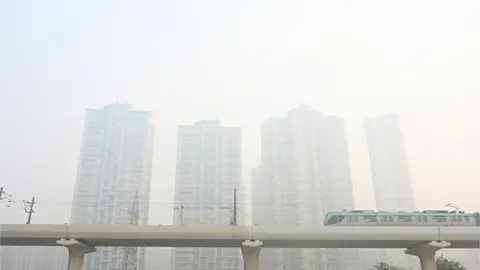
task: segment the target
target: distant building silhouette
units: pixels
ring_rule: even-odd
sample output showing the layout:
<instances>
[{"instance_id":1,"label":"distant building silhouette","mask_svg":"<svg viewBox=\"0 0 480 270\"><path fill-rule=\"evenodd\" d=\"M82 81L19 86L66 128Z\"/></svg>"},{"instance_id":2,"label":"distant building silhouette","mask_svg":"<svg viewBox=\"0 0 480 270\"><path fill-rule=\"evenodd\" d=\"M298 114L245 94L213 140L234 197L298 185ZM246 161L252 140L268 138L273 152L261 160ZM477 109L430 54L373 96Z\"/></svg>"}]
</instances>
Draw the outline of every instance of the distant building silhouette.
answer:
<instances>
[{"instance_id":1,"label":"distant building silhouette","mask_svg":"<svg viewBox=\"0 0 480 270\"><path fill-rule=\"evenodd\" d=\"M233 127L221 127L219 121L201 121L191 125L180 126L178 132L178 140L175 185L174 225L187 224L218 224L229 225L232 220L233 210L234 188L238 193L238 199L243 198L242 177L242 144L241 129ZM174 248L172 258L172 270L199 269L239 270L241 266L241 253L239 248ZM238 215L239 221L242 215Z\"/></svg>"},{"instance_id":2,"label":"distant building silhouette","mask_svg":"<svg viewBox=\"0 0 480 270\"><path fill-rule=\"evenodd\" d=\"M75 224L129 224L134 195L138 193L139 205L139 224L147 224L148 218L153 149L154 129L151 123L151 113L147 111L133 111L130 105L117 103L106 106L101 109L87 110L73 201L70 223ZM97 248L97 253L86 255L85 270L113 270L122 269L125 249L120 247ZM138 249L138 270L145 270L145 249Z\"/></svg>"},{"instance_id":3,"label":"distant building silhouette","mask_svg":"<svg viewBox=\"0 0 480 270\"><path fill-rule=\"evenodd\" d=\"M266 121L262 124L262 152L261 165L252 171L252 205L253 223L260 227L265 226L285 227L290 226L312 225L323 226L324 217L327 212L354 208L354 202L347 141L344 120L335 116L322 117L320 113L303 105L289 111L286 117L273 119ZM341 269L356 270L360 268L357 249L277 249L263 249L260 258L261 269L273 270L282 269L294 270L315 269Z\"/></svg>"},{"instance_id":4,"label":"distant building silhouette","mask_svg":"<svg viewBox=\"0 0 480 270\"><path fill-rule=\"evenodd\" d=\"M150 248L146 248L146 260L147 261L145 269L148 270L171 270L172 248L158 247L154 247Z\"/></svg>"},{"instance_id":5,"label":"distant building silhouette","mask_svg":"<svg viewBox=\"0 0 480 270\"><path fill-rule=\"evenodd\" d=\"M374 185L375 197L377 210L386 211L411 211L415 209L415 202L408 163L406 153L404 138L400 129L399 116L395 114L390 114L368 119L364 123L367 137L372 177Z\"/></svg>"},{"instance_id":6,"label":"distant building silhouette","mask_svg":"<svg viewBox=\"0 0 480 270\"><path fill-rule=\"evenodd\" d=\"M399 116L396 114L389 114L371 118L365 120L364 124L367 140L372 178L373 181L376 207L378 211L411 211L415 210L415 202L410 173L406 152L404 137L401 131ZM398 265L412 267L416 260L405 255L402 250L387 250L368 250L362 251L364 254L364 267L368 267L379 261L386 262L393 262Z\"/></svg>"},{"instance_id":7,"label":"distant building silhouette","mask_svg":"<svg viewBox=\"0 0 480 270\"><path fill-rule=\"evenodd\" d=\"M62 247L27 247L23 246L19 247L7 246L0 246L0 270L35 270L40 269L59 270L63 270L67 267L68 258L66 249Z\"/></svg>"}]
</instances>

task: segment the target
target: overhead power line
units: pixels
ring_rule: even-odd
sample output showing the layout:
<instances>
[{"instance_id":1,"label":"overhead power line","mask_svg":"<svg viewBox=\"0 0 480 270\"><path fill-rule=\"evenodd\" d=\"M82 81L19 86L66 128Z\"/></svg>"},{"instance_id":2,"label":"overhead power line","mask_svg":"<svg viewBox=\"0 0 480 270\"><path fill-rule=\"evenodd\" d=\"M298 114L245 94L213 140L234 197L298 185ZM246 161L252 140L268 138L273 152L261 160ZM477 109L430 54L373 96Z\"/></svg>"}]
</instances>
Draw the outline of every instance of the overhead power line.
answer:
<instances>
[{"instance_id":1,"label":"overhead power line","mask_svg":"<svg viewBox=\"0 0 480 270\"><path fill-rule=\"evenodd\" d=\"M193 206L191 207L200 206L228 206L232 203L220 202L222 203L214 202L185 202L163 201L151 201L149 202L140 202L139 205L151 205L149 206L158 205L176 205ZM99 204L128 204L131 202L125 201L106 201L102 200L92 201L87 201L74 203L65 201L42 201L42 205L57 205L80 206L96 206ZM434 204L441 208L445 205L439 200L437 201L415 201L412 203L416 206L421 205L430 205ZM250 205L254 206L265 205L272 205L274 202L260 202L256 201L250 202L238 202L237 200L237 205ZM372 204L372 207L376 207L375 206L376 201L363 200L359 201L355 201L356 208L366 208L363 206L357 206L360 204ZM395 206L399 205L396 203L389 204L384 204L384 207ZM472 199L471 203L476 202ZM463 200L462 203L466 203ZM409 204L404 206L410 206Z\"/></svg>"},{"instance_id":2,"label":"overhead power line","mask_svg":"<svg viewBox=\"0 0 480 270\"><path fill-rule=\"evenodd\" d=\"M26 224L30 224L31 222L32 216L34 212L34 205L36 204L35 200L35 196L34 198L33 196L31 201L23 201L24 203L24 209L28 216Z\"/></svg>"},{"instance_id":3,"label":"overhead power line","mask_svg":"<svg viewBox=\"0 0 480 270\"><path fill-rule=\"evenodd\" d=\"M29 201L23 200L23 209L27 215L27 219L26 224L30 224L32 219L33 214L35 213L34 208L34 207L37 202L35 201L35 197L31 197L33 198ZM14 200L12 195L7 193L4 188L5 187L0 187L0 201L2 201L6 200L7 203L6 207L11 207L11 205L16 203L16 201Z\"/></svg>"}]
</instances>

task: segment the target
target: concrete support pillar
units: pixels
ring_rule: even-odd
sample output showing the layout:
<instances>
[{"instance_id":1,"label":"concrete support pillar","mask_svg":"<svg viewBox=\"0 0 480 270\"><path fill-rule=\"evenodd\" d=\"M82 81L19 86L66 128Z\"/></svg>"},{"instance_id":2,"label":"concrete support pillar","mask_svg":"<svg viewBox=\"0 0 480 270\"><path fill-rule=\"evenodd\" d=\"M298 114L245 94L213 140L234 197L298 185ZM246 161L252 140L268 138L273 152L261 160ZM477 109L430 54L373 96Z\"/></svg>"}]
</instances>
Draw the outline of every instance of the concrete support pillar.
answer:
<instances>
[{"instance_id":1,"label":"concrete support pillar","mask_svg":"<svg viewBox=\"0 0 480 270\"><path fill-rule=\"evenodd\" d=\"M449 247L451 244L447 242L443 241L434 241L427 243L407 249L405 253L410 255L417 256L419 259L421 264L422 270L437 270L435 259L435 255L437 251L443 248Z\"/></svg>"},{"instance_id":2,"label":"concrete support pillar","mask_svg":"<svg viewBox=\"0 0 480 270\"><path fill-rule=\"evenodd\" d=\"M242 252L244 260L244 270L259 270L259 257L261 249L263 245L264 244L260 241L256 240L247 240L242 243Z\"/></svg>"},{"instance_id":3,"label":"concrete support pillar","mask_svg":"<svg viewBox=\"0 0 480 270\"><path fill-rule=\"evenodd\" d=\"M57 244L64 246L68 249L69 257L68 263L67 270L83 270L84 260L85 255L89 253L95 252L95 248L91 246L74 239L62 239L57 241Z\"/></svg>"}]
</instances>

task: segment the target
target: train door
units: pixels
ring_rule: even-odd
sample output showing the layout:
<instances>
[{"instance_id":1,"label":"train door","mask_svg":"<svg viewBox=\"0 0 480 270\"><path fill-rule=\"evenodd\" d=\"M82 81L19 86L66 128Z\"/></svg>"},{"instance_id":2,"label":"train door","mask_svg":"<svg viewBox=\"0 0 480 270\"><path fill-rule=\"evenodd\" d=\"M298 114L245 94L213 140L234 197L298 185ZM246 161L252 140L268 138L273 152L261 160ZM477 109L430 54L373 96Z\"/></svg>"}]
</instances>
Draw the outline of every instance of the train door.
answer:
<instances>
[{"instance_id":1,"label":"train door","mask_svg":"<svg viewBox=\"0 0 480 270\"><path fill-rule=\"evenodd\" d=\"M392 215L383 215L385 216L381 216L381 222L383 226L395 226L397 223L396 217Z\"/></svg>"},{"instance_id":2,"label":"train door","mask_svg":"<svg viewBox=\"0 0 480 270\"><path fill-rule=\"evenodd\" d=\"M428 219L432 216L420 215L422 216L417 216L418 224L418 226L431 226L433 222L433 220L431 221Z\"/></svg>"},{"instance_id":3,"label":"train door","mask_svg":"<svg viewBox=\"0 0 480 270\"><path fill-rule=\"evenodd\" d=\"M453 216L447 217L447 222L448 222L447 226L452 226L452 227L457 225L458 223L458 218L456 216L452 215Z\"/></svg>"},{"instance_id":4,"label":"train door","mask_svg":"<svg viewBox=\"0 0 480 270\"><path fill-rule=\"evenodd\" d=\"M377 221L379 225L386 226L388 226L388 216L384 215L378 215L377 218L378 216L378 221Z\"/></svg>"}]
</instances>

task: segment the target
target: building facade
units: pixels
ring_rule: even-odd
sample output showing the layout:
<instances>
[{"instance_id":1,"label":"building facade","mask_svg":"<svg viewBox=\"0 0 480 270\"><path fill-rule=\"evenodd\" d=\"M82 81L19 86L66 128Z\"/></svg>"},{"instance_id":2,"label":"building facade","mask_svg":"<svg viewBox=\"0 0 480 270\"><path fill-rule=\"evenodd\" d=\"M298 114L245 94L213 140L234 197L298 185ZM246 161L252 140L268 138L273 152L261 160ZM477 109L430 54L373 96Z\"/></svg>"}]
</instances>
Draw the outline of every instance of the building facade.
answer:
<instances>
[{"instance_id":1,"label":"building facade","mask_svg":"<svg viewBox=\"0 0 480 270\"><path fill-rule=\"evenodd\" d=\"M372 177L374 186L374 191L377 210L384 211L411 211L415 210L415 201L406 153L404 138L400 128L399 116L395 114L390 114L368 119L366 120L364 125L366 132Z\"/></svg>"},{"instance_id":2,"label":"building facade","mask_svg":"<svg viewBox=\"0 0 480 270\"><path fill-rule=\"evenodd\" d=\"M135 111L127 104L112 104L100 109L88 110L85 123L71 215L70 223L75 224L147 224L148 220L149 200L153 152L154 130L151 120L151 113L146 111ZM124 260L128 260L127 269L133 269L135 253L137 258L137 269L145 270L145 249L128 249L120 247L109 247L107 248L98 248L96 253L87 255L84 270L124 270ZM126 254L130 254L128 259Z\"/></svg>"},{"instance_id":3,"label":"building facade","mask_svg":"<svg viewBox=\"0 0 480 270\"><path fill-rule=\"evenodd\" d=\"M252 171L252 203L253 223L259 226L276 226L289 227L307 225L323 226L324 217L327 212L354 208L354 201L344 120L337 117L322 117L320 113L309 108L300 106L290 111L286 117L268 120L262 124L262 152L261 165ZM314 269L331 270L347 269L352 270L360 269L357 250L337 249L279 249L262 251L260 262L263 269L310 270Z\"/></svg>"},{"instance_id":4,"label":"building facade","mask_svg":"<svg viewBox=\"0 0 480 270\"><path fill-rule=\"evenodd\" d=\"M178 141L175 188L174 224L219 224L228 225L233 221L234 189L238 191L237 198L243 198L242 189L241 132L240 128L221 127L219 121L202 121L189 126L180 126L178 132ZM237 248L174 248L172 258L172 270L238 270L241 266L241 251Z\"/></svg>"},{"instance_id":5,"label":"building facade","mask_svg":"<svg viewBox=\"0 0 480 270\"><path fill-rule=\"evenodd\" d=\"M147 261L145 270L171 270L172 248L167 248L163 247L157 248L158 247L153 248L152 246L152 248L148 248L147 247L146 252Z\"/></svg>"},{"instance_id":6,"label":"building facade","mask_svg":"<svg viewBox=\"0 0 480 270\"><path fill-rule=\"evenodd\" d=\"M60 247L28 247L22 246L18 247L8 246L4 247L0 246L0 270L32 270L41 269L62 270L66 268L68 261L68 256L66 248Z\"/></svg>"},{"instance_id":7,"label":"building facade","mask_svg":"<svg viewBox=\"0 0 480 270\"><path fill-rule=\"evenodd\" d=\"M389 114L376 117L365 120L364 124L369 152L369 156L377 211L415 211L415 202L410 173L409 165L407 160L404 137L401 131L399 116L396 114ZM415 267L417 263L415 258L410 258L404 255L403 250L364 250L365 267L380 261L389 262L408 267Z\"/></svg>"}]
</instances>

